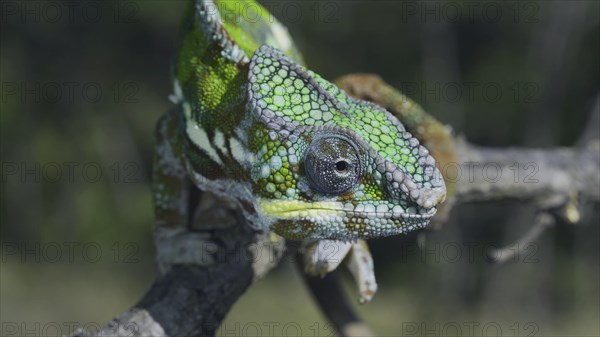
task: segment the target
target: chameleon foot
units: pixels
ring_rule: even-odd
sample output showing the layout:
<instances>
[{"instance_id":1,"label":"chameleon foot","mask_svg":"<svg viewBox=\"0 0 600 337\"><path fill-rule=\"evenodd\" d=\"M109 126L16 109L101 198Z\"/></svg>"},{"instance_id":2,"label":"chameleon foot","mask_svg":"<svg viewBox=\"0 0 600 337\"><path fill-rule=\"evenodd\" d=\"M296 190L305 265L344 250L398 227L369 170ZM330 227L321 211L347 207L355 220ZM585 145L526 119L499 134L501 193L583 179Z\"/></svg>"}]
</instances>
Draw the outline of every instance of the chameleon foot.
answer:
<instances>
[{"instance_id":1,"label":"chameleon foot","mask_svg":"<svg viewBox=\"0 0 600 337\"><path fill-rule=\"evenodd\" d=\"M305 270L308 274L322 277L326 274L336 269L349 253L352 247L352 243L332 240L320 240L315 242L311 242L307 244L304 254Z\"/></svg>"},{"instance_id":2,"label":"chameleon foot","mask_svg":"<svg viewBox=\"0 0 600 337\"><path fill-rule=\"evenodd\" d=\"M323 276L327 273L334 271L343 261L351 273L358 288L360 302L365 303L370 301L377 290L377 285L374 273L373 260L368 248L366 241L358 239L355 243L331 240L318 240L320 241L308 243L305 249L304 256L305 272L312 275Z\"/></svg>"},{"instance_id":3,"label":"chameleon foot","mask_svg":"<svg viewBox=\"0 0 600 337\"><path fill-rule=\"evenodd\" d=\"M365 240L358 240L357 242L352 244L352 249L346 261L346 265L353 276L359 290L359 302L364 303L369 302L377 291L377 285L375 277L373 260Z\"/></svg>"}]
</instances>

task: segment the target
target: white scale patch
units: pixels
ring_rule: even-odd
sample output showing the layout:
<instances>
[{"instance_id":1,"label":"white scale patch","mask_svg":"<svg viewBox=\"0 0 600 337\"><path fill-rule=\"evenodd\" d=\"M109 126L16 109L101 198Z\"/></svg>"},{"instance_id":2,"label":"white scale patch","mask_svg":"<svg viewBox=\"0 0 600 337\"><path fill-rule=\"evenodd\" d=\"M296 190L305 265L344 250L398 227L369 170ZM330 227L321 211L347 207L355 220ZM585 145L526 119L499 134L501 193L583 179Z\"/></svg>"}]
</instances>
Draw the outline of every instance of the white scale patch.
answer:
<instances>
[{"instance_id":1,"label":"white scale patch","mask_svg":"<svg viewBox=\"0 0 600 337\"><path fill-rule=\"evenodd\" d=\"M181 86L178 81L179 80L175 79L173 85L173 94L169 95L169 99L172 103L177 104L184 102L183 92Z\"/></svg>"},{"instance_id":2,"label":"white scale patch","mask_svg":"<svg viewBox=\"0 0 600 337\"><path fill-rule=\"evenodd\" d=\"M238 140L234 138L230 138L231 155L237 162L243 165L244 164L249 160L250 156L249 157L245 148Z\"/></svg>"},{"instance_id":3,"label":"white scale patch","mask_svg":"<svg viewBox=\"0 0 600 337\"><path fill-rule=\"evenodd\" d=\"M225 144L225 139L223 134L221 131L217 130L215 133L214 142L215 146L223 152L223 153L227 153L227 150Z\"/></svg>"},{"instance_id":4,"label":"white scale patch","mask_svg":"<svg viewBox=\"0 0 600 337\"><path fill-rule=\"evenodd\" d=\"M193 121L187 120L186 125L186 132L190 140L195 144L201 149L205 151L213 161L217 162L218 164L223 165L223 163L215 150L211 145L207 133L195 123Z\"/></svg>"}]
</instances>

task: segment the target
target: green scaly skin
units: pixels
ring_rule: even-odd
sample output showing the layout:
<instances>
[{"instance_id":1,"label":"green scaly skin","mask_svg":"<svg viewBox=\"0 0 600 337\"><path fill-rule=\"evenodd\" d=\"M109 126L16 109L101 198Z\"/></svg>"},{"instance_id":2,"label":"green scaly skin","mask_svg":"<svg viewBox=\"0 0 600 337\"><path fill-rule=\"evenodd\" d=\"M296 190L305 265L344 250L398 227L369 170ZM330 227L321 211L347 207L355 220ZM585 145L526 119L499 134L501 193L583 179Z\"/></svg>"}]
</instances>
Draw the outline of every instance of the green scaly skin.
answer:
<instances>
[{"instance_id":1,"label":"green scaly skin","mask_svg":"<svg viewBox=\"0 0 600 337\"><path fill-rule=\"evenodd\" d=\"M237 204L250 225L259 230L270 230L288 239L301 240L329 239L346 241L399 234L426 226L445 196L445 185L432 157L393 115L376 105L349 97L334 85L303 66L301 57L284 27L272 18L266 10L252 1L190 2L183 24L182 42L177 62L174 100L180 107L181 113L163 118L159 127L164 143L157 151L154 188L157 216L165 221L179 221L176 209L183 175L188 176L199 189L210 191ZM254 20L244 20L240 13L247 13L250 8L256 15L244 14ZM164 146L171 148L166 156Z\"/></svg>"}]
</instances>

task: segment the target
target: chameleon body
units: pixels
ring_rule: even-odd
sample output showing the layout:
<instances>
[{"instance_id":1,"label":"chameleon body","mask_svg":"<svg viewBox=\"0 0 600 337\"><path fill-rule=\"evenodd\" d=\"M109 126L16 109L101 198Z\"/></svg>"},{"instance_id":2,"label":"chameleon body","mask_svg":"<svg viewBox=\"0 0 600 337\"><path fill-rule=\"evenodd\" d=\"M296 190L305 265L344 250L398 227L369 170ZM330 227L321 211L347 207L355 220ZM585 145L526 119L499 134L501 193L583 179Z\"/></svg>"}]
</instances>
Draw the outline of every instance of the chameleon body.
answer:
<instances>
[{"instance_id":1,"label":"chameleon body","mask_svg":"<svg viewBox=\"0 0 600 337\"><path fill-rule=\"evenodd\" d=\"M159 123L154 173L154 201L158 228L173 228L158 234L158 240L176 236L176 229L188 221L181 207L189 199L183 191L188 180L201 190L209 191L237 206L249 225L258 230L273 232L285 238L313 243L306 251L309 269L314 273L330 272L348 255L348 265L358 281L362 300L369 300L376 289L372 261L364 239L405 233L426 226L445 196L445 185L433 158L390 112L374 104L352 98L333 84L304 67L301 56L285 28L262 7L253 1L199 1L189 1L183 23L180 48L175 67L174 93L170 98L177 104L178 112L166 114ZM330 242L336 245L336 261L322 261L320 255Z\"/></svg>"}]
</instances>

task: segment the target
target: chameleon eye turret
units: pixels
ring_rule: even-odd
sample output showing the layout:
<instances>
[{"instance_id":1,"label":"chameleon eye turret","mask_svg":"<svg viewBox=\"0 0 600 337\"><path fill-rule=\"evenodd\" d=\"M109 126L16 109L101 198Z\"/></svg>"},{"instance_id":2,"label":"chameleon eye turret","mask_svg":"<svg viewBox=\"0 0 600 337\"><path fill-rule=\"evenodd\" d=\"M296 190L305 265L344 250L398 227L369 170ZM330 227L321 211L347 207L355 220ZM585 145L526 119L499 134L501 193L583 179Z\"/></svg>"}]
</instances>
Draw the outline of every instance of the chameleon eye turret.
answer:
<instances>
[{"instance_id":1,"label":"chameleon eye turret","mask_svg":"<svg viewBox=\"0 0 600 337\"><path fill-rule=\"evenodd\" d=\"M339 136L319 136L311 142L306 151L304 166L308 180L313 188L318 191L325 194L342 194L350 191L357 186L362 172L359 154L359 149L350 138Z\"/></svg>"}]
</instances>

